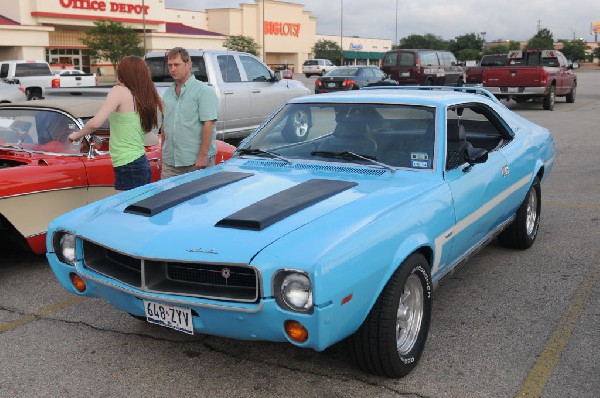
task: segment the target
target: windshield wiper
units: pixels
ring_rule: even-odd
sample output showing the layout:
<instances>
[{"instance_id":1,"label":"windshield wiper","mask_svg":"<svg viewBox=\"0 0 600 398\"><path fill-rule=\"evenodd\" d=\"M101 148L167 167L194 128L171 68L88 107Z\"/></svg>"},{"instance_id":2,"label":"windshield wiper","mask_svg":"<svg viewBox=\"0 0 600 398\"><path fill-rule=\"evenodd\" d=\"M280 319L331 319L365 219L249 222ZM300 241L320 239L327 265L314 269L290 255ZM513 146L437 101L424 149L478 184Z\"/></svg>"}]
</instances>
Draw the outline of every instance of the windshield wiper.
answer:
<instances>
[{"instance_id":1,"label":"windshield wiper","mask_svg":"<svg viewBox=\"0 0 600 398\"><path fill-rule=\"evenodd\" d=\"M363 160L390 170L393 174L396 170L395 168L387 164L380 162L373 158L368 156L364 156L350 151L334 152L336 151L315 151L311 152L311 156L318 156L334 158L350 160Z\"/></svg>"},{"instance_id":2,"label":"windshield wiper","mask_svg":"<svg viewBox=\"0 0 600 398\"><path fill-rule=\"evenodd\" d=\"M255 148L242 148L237 150L237 153L241 155L247 154L261 156L265 156L274 159L280 160L286 162L287 164L291 164L290 160L276 153L266 150Z\"/></svg>"}]
</instances>

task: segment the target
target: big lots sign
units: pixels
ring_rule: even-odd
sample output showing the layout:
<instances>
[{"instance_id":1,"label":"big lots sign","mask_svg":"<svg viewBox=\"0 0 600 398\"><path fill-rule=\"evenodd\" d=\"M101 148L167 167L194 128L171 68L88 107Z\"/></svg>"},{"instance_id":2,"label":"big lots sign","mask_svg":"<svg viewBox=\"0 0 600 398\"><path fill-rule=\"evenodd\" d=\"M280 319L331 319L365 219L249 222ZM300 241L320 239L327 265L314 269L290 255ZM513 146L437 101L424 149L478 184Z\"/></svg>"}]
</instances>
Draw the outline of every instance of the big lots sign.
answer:
<instances>
[{"instance_id":1,"label":"big lots sign","mask_svg":"<svg viewBox=\"0 0 600 398\"><path fill-rule=\"evenodd\" d=\"M132 4L116 2L109 2L93 0L59 0L60 5L65 8L82 9L98 11L106 11L133 14L131 13L140 14L148 14L148 10L149 6L143 6L140 4Z\"/></svg>"},{"instance_id":2,"label":"big lots sign","mask_svg":"<svg viewBox=\"0 0 600 398\"><path fill-rule=\"evenodd\" d=\"M264 33L269 35L294 36L298 38L301 26L301 23L276 22L268 21L264 21Z\"/></svg>"}]
</instances>

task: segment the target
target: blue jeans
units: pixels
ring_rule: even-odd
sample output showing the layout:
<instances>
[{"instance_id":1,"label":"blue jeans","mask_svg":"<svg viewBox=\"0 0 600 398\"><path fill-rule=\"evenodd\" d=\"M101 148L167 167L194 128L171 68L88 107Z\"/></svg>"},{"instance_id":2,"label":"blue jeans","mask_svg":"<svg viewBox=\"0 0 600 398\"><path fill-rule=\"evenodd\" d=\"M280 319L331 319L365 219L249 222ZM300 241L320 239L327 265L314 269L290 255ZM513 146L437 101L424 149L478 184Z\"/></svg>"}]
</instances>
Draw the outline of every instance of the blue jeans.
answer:
<instances>
[{"instance_id":1,"label":"blue jeans","mask_svg":"<svg viewBox=\"0 0 600 398\"><path fill-rule=\"evenodd\" d=\"M128 164L122 166L114 167L115 179L115 189L120 191L129 190L150 183L151 179L151 169L150 164L145 154L144 155Z\"/></svg>"}]
</instances>

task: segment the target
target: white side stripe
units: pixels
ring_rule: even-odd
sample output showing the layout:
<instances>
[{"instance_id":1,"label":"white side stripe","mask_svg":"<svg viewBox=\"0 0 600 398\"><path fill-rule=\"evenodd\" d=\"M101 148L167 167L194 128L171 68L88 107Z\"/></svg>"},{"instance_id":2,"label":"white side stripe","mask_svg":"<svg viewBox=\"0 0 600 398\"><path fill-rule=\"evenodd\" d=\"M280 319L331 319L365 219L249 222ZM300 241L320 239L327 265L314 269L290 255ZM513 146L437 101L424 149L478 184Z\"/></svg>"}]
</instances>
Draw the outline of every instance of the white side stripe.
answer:
<instances>
[{"instance_id":1,"label":"white side stripe","mask_svg":"<svg viewBox=\"0 0 600 398\"><path fill-rule=\"evenodd\" d=\"M440 267L440 260L443 246L452 239L457 237L462 232L496 207L509 196L530 182L530 176L526 176L509 187L491 200L469 215L460 221L453 227L445 231L436 237L434 241L434 247L435 253L434 258L434 262L431 273L433 275L437 272Z\"/></svg>"}]
</instances>

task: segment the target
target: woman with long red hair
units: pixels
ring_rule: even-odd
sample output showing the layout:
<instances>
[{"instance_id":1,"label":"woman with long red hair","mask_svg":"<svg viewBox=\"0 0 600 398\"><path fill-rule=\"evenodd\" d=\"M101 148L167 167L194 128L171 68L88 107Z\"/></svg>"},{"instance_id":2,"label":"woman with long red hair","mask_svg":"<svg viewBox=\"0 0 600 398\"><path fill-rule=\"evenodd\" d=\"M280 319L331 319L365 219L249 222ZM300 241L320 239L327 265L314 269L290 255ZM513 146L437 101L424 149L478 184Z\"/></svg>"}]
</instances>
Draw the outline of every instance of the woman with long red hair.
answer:
<instances>
[{"instance_id":1,"label":"woman with long red hair","mask_svg":"<svg viewBox=\"0 0 600 398\"><path fill-rule=\"evenodd\" d=\"M71 133L69 137L69 141L75 141L101 127L107 118L110 123L110 152L115 174L115 189L120 191L135 188L149 183L151 179L151 170L149 162L145 155L144 142L145 135L152 130L159 127L159 114L163 111L162 101L151 79L149 68L143 59L137 56L124 56L117 66L117 84L110 90L104 103L95 116L87 122L80 131Z\"/></svg>"}]
</instances>

